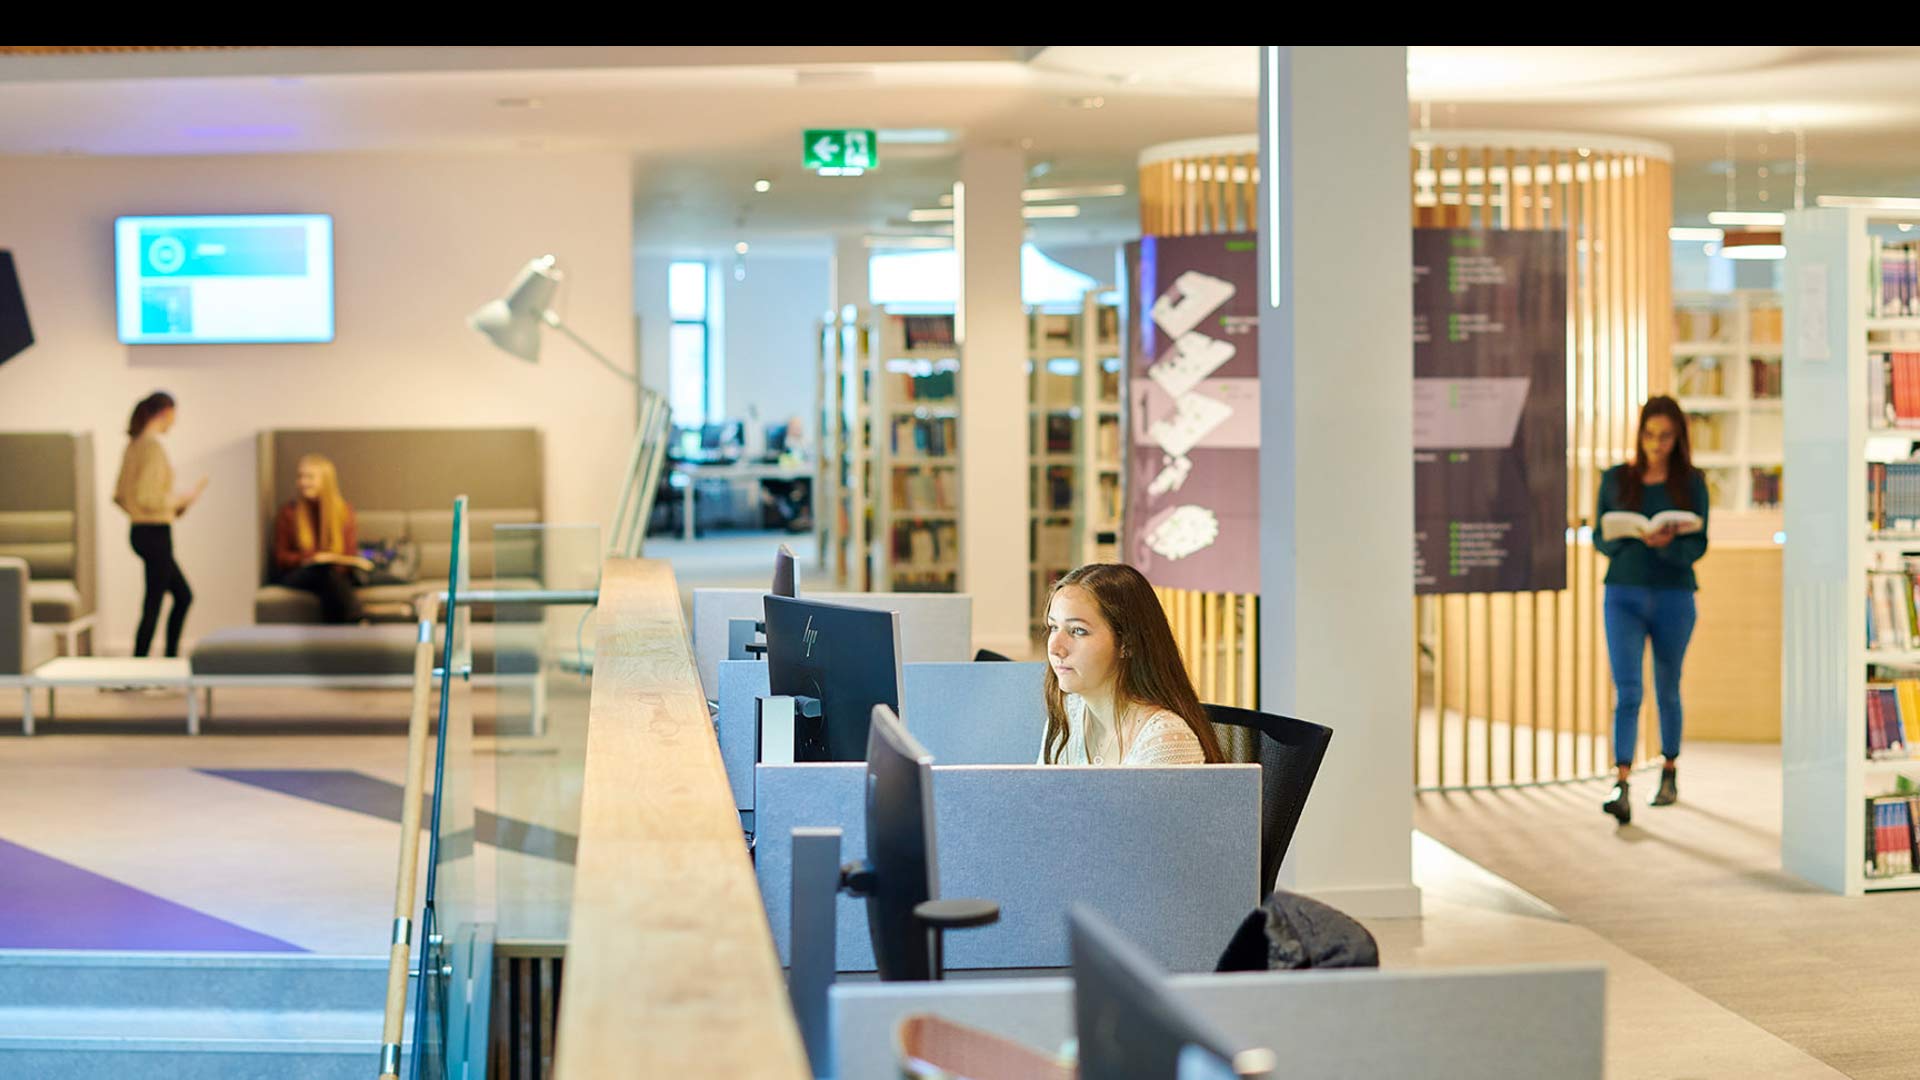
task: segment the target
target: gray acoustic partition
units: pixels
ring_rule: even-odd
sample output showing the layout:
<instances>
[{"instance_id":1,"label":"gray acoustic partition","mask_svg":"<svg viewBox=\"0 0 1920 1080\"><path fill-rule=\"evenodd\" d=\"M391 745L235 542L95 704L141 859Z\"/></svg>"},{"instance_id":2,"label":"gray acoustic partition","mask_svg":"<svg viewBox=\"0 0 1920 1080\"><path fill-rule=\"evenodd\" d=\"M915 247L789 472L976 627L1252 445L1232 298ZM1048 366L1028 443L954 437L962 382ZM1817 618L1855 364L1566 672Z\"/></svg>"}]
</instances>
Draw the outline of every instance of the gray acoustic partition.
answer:
<instances>
[{"instance_id":1,"label":"gray acoustic partition","mask_svg":"<svg viewBox=\"0 0 1920 1080\"><path fill-rule=\"evenodd\" d=\"M903 666L903 717L910 731L939 762L950 764L1030 764L1037 759L1046 724L1043 691L1045 665L1035 662L1008 663L908 663ZM722 661L719 665L717 734L723 761L740 811L754 810L754 768L758 758L755 698L768 692L767 666L764 661Z\"/></svg>"},{"instance_id":2,"label":"gray acoustic partition","mask_svg":"<svg viewBox=\"0 0 1920 1080\"><path fill-rule=\"evenodd\" d=\"M1418 1077L1428 1080L1599 1080L1603 1076L1605 969L1595 966L1545 965L1459 969L1324 971L1174 976L1173 992L1210 1018L1223 1033L1247 1045L1275 1049L1287 1080ZM837 1080L893 1080L900 1075L893 1048L894 1028L907 1015L930 1012L1053 1053L1072 1035L1072 983L1065 978L904 983L841 983L829 991Z\"/></svg>"},{"instance_id":3,"label":"gray acoustic partition","mask_svg":"<svg viewBox=\"0 0 1920 1080\"><path fill-rule=\"evenodd\" d=\"M935 822L940 895L991 899L1001 904L1001 921L992 927L955 932L947 937L946 964L951 969L1043 968L1067 965L1066 910L1075 901L1098 909L1171 971L1211 971L1236 927L1258 902L1260 773L1258 765L1109 767L935 765ZM755 868L782 963L789 961L791 832L796 827L841 827L843 862L864 856L864 764L757 766ZM874 970L864 900L842 895L838 902L838 969L845 971Z\"/></svg>"},{"instance_id":4,"label":"gray acoustic partition","mask_svg":"<svg viewBox=\"0 0 1920 1080\"><path fill-rule=\"evenodd\" d=\"M802 598L900 612L902 663L968 661L973 657L970 594L902 593L829 593L808 589L804 566L801 571L800 590ZM730 618L764 618L763 591L754 589L697 588L693 590L693 616L692 637L697 667L706 692L717 700L718 664L727 657L727 628ZM765 565L770 586L775 546L770 540Z\"/></svg>"}]
</instances>

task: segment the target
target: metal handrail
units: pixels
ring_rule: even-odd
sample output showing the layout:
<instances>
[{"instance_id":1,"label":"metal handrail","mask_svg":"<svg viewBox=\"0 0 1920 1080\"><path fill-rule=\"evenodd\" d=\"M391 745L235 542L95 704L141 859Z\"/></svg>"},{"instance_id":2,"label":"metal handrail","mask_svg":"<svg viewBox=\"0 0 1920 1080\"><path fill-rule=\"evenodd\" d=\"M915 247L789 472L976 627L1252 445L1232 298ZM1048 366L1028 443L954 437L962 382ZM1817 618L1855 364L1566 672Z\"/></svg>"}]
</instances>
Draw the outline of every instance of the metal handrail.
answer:
<instances>
[{"instance_id":1,"label":"metal handrail","mask_svg":"<svg viewBox=\"0 0 1920 1080\"><path fill-rule=\"evenodd\" d=\"M433 685L432 620L421 619L415 648L412 695L408 732L408 752L401 827L402 837L397 876L381 1056L381 1080L398 1080L408 983L413 910L415 899L422 796L426 759L427 715Z\"/></svg>"}]
</instances>

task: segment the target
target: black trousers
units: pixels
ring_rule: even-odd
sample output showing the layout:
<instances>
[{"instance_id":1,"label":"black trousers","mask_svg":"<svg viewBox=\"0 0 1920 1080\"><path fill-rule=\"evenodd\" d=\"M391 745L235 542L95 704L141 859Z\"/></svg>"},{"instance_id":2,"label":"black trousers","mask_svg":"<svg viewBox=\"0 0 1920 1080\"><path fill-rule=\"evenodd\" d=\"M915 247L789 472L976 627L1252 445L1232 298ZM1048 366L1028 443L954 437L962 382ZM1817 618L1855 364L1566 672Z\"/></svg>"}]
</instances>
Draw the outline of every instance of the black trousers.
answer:
<instances>
[{"instance_id":1,"label":"black trousers","mask_svg":"<svg viewBox=\"0 0 1920 1080\"><path fill-rule=\"evenodd\" d=\"M138 627L133 655L140 658L148 655L157 625L163 596L172 595L172 605L167 627L165 657L177 657L184 623L194 595L174 558L170 526L162 524L134 524L130 532L130 545L144 564L145 589L141 620Z\"/></svg>"},{"instance_id":2,"label":"black trousers","mask_svg":"<svg viewBox=\"0 0 1920 1080\"><path fill-rule=\"evenodd\" d=\"M310 564L286 573L278 579L276 584L313 593L320 599L323 622L330 624L344 624L357 622L360 615L360 607L351 568L330 564Z\"/></svg>"}]
</instances>

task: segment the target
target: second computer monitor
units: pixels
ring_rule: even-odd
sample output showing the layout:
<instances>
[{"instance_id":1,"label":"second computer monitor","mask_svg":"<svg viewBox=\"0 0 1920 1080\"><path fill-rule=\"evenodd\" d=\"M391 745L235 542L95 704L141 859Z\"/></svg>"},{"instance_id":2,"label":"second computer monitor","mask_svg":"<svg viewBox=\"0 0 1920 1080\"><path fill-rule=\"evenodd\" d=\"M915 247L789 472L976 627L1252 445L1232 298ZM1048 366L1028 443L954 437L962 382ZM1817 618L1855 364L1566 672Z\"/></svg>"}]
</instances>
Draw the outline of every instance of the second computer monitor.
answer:
<instances>
[{"instance_id":1,"label":"second computer monitor","mask_svg":"<svg viewBox=\"0 0 1920 1080\"><path fill-rule=\"evenodd\" d=\"M771 592L775 596L790 598L797 596L798 573L795 553L784 543L779 546L776 556Z\"/></svg>"},{"instance_id":2,"label":"second computer monitor","mask_svg":"<svg viewBox=\"0 0 1920 1080\"><path fill-rule=\"evenodd\" d=\"M912 738L890 708L880 706L873 709L867 753L867 785L865 807L867 861L874 877L866 899L870 936L879 976L884 981L924 981L934 978L931 933L914 912L919 904L936 898L938 876L932 800L932 757Z\"/></svg>"},{"instance_id":3,"label":"second computer monitor","mask_svg":"<svg viewBox=\"0 0 1920 1080\"><path fill-rule=\"evenodd\" d=\"M899 713L902 700L898 613L768 595L764 598L770 695L811 698L821 702L818 718L796 717L795 761L864 761L873 706L885 705Z\"/></svg>"}]
</instances>

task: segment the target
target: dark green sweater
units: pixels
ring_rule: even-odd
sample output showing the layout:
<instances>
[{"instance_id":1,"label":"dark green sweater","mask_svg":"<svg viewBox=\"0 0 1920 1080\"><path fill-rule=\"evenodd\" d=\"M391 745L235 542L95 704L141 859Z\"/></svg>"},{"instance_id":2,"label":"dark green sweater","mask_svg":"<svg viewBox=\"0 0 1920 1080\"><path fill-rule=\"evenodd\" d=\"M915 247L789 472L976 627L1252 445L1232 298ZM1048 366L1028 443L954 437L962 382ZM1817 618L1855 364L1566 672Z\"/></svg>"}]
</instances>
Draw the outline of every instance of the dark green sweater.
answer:
<instances>
[{"instance_id":1,"label":"dark green sweater","mask_svg":"<svg viewBox=\"0 0 1920 1080\"><path fill-rule=\"evenodd\" d=\"M1620 500L1621 480L1625 464L1608 469L1602 478L1593 525L1593 546L1611 561L1603 582L1610 585L1648 586L1653 588L1698 590L1692 564L1708 550L1708 530L1674 538L1665 548L1655 549L1632 537L1608 541L1601 539L1600 522L1603 515L1614 510L1633 510L1650 518L1663 511L1675 508L1664 483L1644 486L1641 507L1624 507ZM1709 523L1708 493L1703 472L1695 469L1691 481L1692 505L1687 508Z\"/></svg>"}]
</instances>

